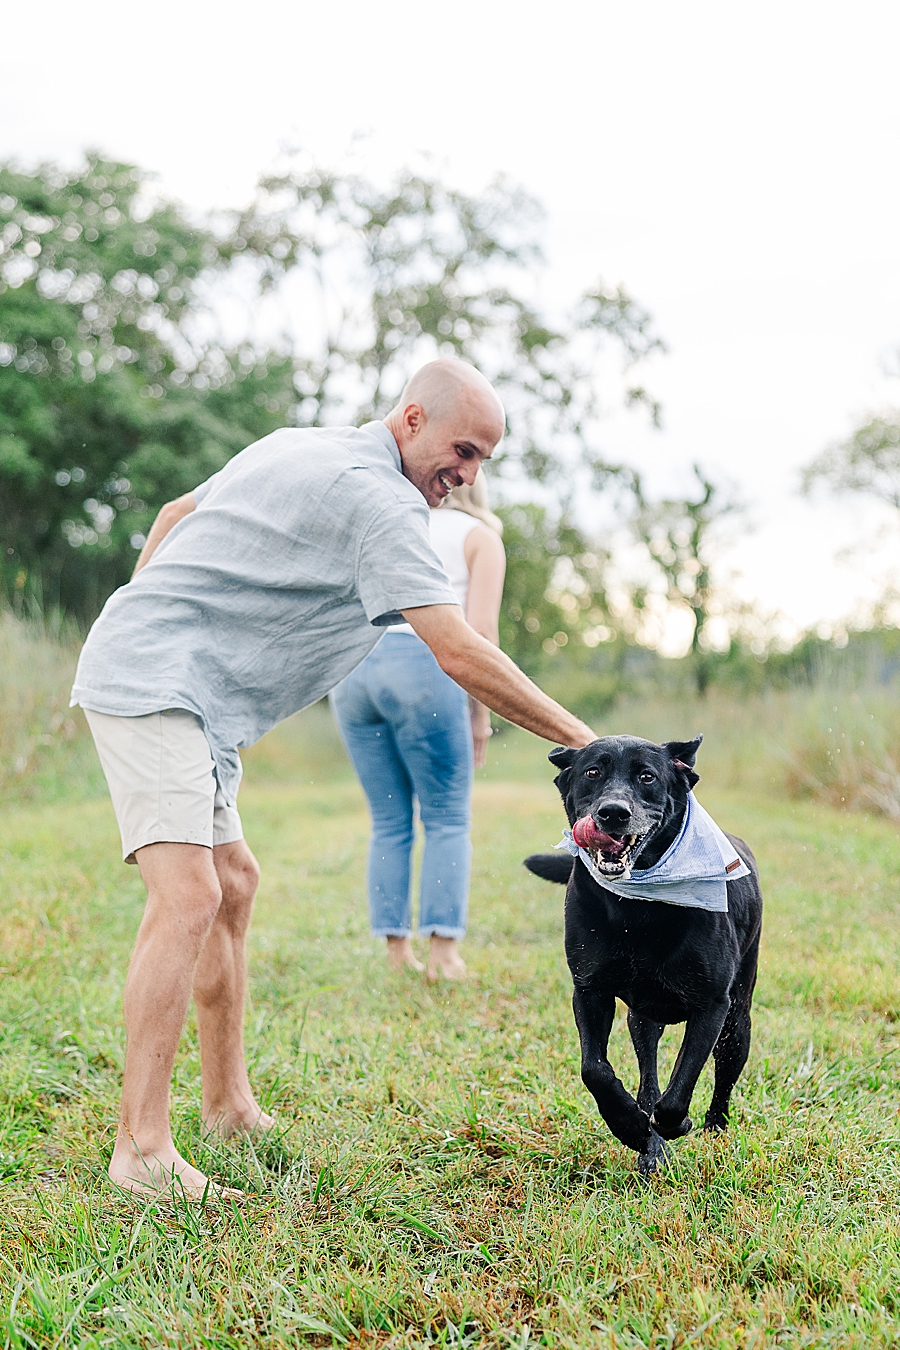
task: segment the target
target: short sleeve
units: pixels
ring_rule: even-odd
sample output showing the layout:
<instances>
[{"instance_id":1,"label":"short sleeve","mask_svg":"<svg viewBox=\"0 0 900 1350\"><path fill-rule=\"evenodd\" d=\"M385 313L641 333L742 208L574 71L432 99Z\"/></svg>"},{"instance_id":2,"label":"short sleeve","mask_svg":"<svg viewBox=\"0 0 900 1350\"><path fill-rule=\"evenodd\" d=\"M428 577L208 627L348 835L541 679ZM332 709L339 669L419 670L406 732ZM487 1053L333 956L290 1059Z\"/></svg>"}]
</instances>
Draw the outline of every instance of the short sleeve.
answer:
<instances>
[{"instance_id":1,"label":"short sleeve","mask_svg":"<svg viewBox=\"0 0 900 1350\"><path fill-rule=\"evenodd\" d=\"M460 604L457 597L429 540L427 508L398 502L396 509L380 511L373 519L362 537L357 562L357 590L369 622L378 627L404 622L400 610L440 604Z\"/></svg>"},{"instance_id":2,"label":"short sleeve","mask_svg":"<svg viewBox=\"0 0 900 1350\"><path fill-rule=\"evenodd\" d=\"M193 493L195 506L199 506L201 502L207 495L210 490L220 477L221 470L193 489Z\"/></svg>"}]
</instances>

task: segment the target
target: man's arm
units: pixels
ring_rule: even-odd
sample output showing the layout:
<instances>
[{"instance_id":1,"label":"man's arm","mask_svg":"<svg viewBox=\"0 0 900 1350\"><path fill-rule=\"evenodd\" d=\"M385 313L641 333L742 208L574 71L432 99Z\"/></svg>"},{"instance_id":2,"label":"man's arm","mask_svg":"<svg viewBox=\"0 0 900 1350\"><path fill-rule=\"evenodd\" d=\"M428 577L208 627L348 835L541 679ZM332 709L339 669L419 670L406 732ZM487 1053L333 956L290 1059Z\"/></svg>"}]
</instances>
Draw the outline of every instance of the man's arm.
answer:
<instances>
[{"instance_id":1,"label":"man's arm","mask_svg":"<svg viewBox=\"0 0 900 1350\"><path fill-rule=\"evenodd\" d=\"M134 571L133 576L144 567L166 534L184 517L194 511L196 507L193 492L189 492L163 506L157 516L139 555Z\"/></svg>"},{"instance_id":2,"label":"man's arm","mask_svg":"<svg viewBox=\"0 0 900 1350\"><path fill-rule=\"evenodd\" d=\"M453 605L435 605L402 610L403 616L430 648L442 669L474 698L508 720L554 743L580 748L596 739L596 733L542 692L506 655L466 624L460 607Z\"/></svg>"}]
</instances>

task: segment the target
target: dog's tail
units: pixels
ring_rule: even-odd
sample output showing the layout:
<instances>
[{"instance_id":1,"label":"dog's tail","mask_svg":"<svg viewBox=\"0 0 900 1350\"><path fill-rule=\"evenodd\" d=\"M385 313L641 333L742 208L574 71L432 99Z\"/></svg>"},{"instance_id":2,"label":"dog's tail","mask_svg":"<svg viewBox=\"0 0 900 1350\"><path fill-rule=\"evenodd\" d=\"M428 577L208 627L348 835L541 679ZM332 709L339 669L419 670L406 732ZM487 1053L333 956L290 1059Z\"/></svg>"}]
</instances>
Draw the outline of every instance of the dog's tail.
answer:
<instances>
[{"instance_id":1,"label":"dog's tail","mask_svg":"<svg viewBox=\"0 0 900 1350\"><path fill-rule=\"evenodd\" d=\"M574 859L571 855L561 852L529 855L524 861L524 866L534 874L546 880L561 884L567 884L574 864Z\"/></svg>"}]
</instances>

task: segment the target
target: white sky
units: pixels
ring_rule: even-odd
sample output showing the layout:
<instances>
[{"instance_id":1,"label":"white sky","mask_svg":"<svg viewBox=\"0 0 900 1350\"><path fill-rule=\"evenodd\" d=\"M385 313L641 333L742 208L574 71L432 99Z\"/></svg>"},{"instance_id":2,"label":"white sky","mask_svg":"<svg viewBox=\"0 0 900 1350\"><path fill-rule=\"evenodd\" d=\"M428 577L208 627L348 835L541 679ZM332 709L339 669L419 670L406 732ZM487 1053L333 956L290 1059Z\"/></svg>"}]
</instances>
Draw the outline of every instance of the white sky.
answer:
<instances>
[{"instance_id":1,"label":"white sky","mask_svg":"<svg viewBox=\"0 0 900 1350\"><path fill-rule=\"evenodd\" d=\"M459 0L452 6L397 0L309 5L267 0L257 6L160 0L150 8L98 0L88 7L48 0L38 10L13 5L4 16L0 76L0 156L72 160L88 145L158 171L163 188L196 207L242 204L284 143L301 144L325 160L341 155L354 132L368 132L373 160L386 169L425 149L460 186L475 190L501 169L541 197L549 211L547 301L563 303L598 275L626 286L653 314L671 352L647 374L666 411L663 433L645 432L636 421L611 426L608 447L648 465L658 484L696 458L736 482L751 503L756 530L733 549L745 594L801 623L848 614L860 596L873 594L891 566L900 532L892 531L855 566L834 563L836 551L871 539L890 517L858 500L808 505L794 495L798 468L869 409L900 401L900 385L883 378L884 363L900 345L900 177L898 173L900 8L893 0L758 0L750 7L705 0L507 2Z\"/></svg>"}]
</instances>

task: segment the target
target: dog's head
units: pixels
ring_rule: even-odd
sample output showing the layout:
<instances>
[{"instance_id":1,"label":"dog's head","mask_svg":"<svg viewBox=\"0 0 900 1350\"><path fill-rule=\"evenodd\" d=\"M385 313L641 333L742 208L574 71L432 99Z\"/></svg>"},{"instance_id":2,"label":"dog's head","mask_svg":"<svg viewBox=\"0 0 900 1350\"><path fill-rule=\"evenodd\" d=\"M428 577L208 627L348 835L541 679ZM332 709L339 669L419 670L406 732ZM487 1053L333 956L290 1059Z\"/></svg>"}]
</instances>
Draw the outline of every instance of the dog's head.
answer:
<instances>
[{"instance_id":1,"label":"dog's head","mask_svg":"<svg viewBox=\"0 0 900 1350\"><path fill-rule=\"evenodd\" d=\"M609 736L597 740L580 750L562 747L552 750L548 759L561 770L554 781L561 792L575 841L589 852L599 872L613 880L637 865L645 869L658 860L674 840L684 815L688 793L700 779L693 768L702 736L688 742L675 741L661 744L630 736Z\"/></svg>"}]
</instances>

